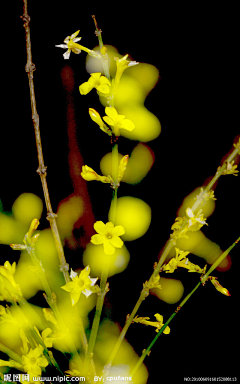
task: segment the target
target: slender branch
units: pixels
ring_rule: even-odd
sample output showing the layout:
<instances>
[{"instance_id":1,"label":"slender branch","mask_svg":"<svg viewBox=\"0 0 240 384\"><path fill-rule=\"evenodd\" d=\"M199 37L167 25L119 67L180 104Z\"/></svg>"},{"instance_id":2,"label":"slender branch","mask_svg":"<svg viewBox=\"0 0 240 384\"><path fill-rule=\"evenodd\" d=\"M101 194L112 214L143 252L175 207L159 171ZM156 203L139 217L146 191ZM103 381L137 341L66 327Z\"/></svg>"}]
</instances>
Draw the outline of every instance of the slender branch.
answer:
<instances>
[{"instance_id":1,"label":"slender branch","mask_svg":"<svg viewBox=\"0 0 240 384\"><path fill-rule=\"evenodd\" d=\"M112 352L104 369L104 372L108 372L112 364L112 362L115 357L128 329L132 323L132 321L136 314L143 300L149 295L145 287L141 292L138 300L131 314L127 316L127 319L125 325L122 330ZM164 248L160 258L149 280L154 279L159 273L163 264L172 248L175 246L175 242L170 236ZM205 189L206 192L209 191L223 173L227 166L227 163L235 159L239 152L239 148L235 148L230 154L223 164L221 168L217 170L216 174L214 176L207 185ZM201 199L197 199L192 208L193 213L198 208L199 208L202 202ZM187 222L186 218L182 226L185 226ZM218 262L216 261L212 267L216 268L215 264Z\"/></svg>"},{"instance_id":2,"label":"slender branch","mask_svg":"<svg viewBox=\"0 0 240 384\"><path fill-rule=\"evenodd\" d=\"M41 140L39 124L39 116L37 112L33 77L33 73L35 69L35 66L32 62L31 44L30 33L30 29L29 25L30 19L27 8L27 0L23 0L23 14L22 18L24 22L26 45L27 59L27 63L25 69L28 75L32 113L32 117L35 134L36 143L38 158L38 162L39 166L37 170L41 180L48 214L47 215L47 219L49 220L55 243L60 263L60 269L63 273L66 282L70 281L68 270L68 265L65 258L63 248L60 237L56 222L56 214L54 214L52 209L46 178L46 170L47 168L44 164L43 154Z\"/></svg>"},{"instance_id":3,"label":"slender branch","mask_svg":"<svg viewBox=\"0 0 240 384\"><path fill-rule=\"evenodd\" d=\"M186 303L197 289L203 284L206 282L207 278L213 270L215 270L218 266L229 253L240 241L240 236L231 246L220 255L213 265L209 268L208 272L204 275L198 283L193 289L181 302L177 308L172 314L166 322L152 341L146 350L145 349L142 355L133 369L131 373L132 378L133 377L145 358L150 352L152 347L168 325L173 319L180 310Z\"/></svg>"}]
</instances>

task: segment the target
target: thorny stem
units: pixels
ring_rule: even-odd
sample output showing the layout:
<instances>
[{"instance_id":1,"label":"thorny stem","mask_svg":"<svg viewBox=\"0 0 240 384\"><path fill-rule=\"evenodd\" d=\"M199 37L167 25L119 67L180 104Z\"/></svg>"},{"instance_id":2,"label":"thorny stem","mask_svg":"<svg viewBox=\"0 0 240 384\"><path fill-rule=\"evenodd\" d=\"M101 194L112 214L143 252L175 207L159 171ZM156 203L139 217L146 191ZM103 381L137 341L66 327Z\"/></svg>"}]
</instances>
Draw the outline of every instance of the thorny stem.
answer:
<instances>
[{"instance_id":1,"label":"thorny stem","mask_svg":"<svg viewBox=\"0 0 240 384\"><path fill-rule=\"evenodd\" d=\"M200 281L193 289L181 302L177 308L172 314L157 334L148 347L143 353L142 355L133 369L130 374L133 377L145 358L150 352L152 347L168 325L180 310L186 303L197 289L202 285L204 285L207 280L207 278L213 270L215 270L218 266L229 253L240 241L240 236L228 249L223 252L209 269L207 273L202 277L201 277Z\"/></svg>"},{"instance_id":2,"label":"thorny stem","mask_svg":"<svg viewBox=\"0 0 240 384\"><path fill-rule=\"evenodd\" d=\"M68 270L68 265L65 258L63 248L60 237L55 218L56 216L53 212L51 204L46 178L46 167L44 164L43 154L41 140L39 124L39 116L37 112L36 105L33 76L33 71L35 70L35 66L32 62L31 44L30 33L30 29L29 25L30 19L27 9L27 0L23 0L23 16L22 16L24 23L26 43L27 63L25 69L28 75L30 94L32 114L32 118L34 127L39 166L37 171L40 177L42 184L46 206L48 211L47 218L49 220L55 243L60 263L60 269L63 273L66 283L70 281Z\"/></svg>"},{"instance_id":3,"label":"thorny stem","mask_svg":"<svg viewBox=\"0 0 240 384\"><path fill-rule=\"evenodd\" d=\"M138 300L131 314L127 316L127 319L125 325L122 330L112 352L104 369L104 372L108 372L116 355L121 344L132 321L136 314L143 300L149 295L145 287L141 292ZM168 255L171 250L176 244L174 240L170 237L167 242L164 248L156 267L155 267L153 272L149 280L153 279L155 277L159 274L160 270ZM214 176L203 191L207 192L210 190L219 178L223 173L227 166L227 163L235 159L239 152L239 148L235 148L224 162L221 168L217 170L216 174ZM192 208L193 213L202 203L201 199L197 199ZM212 266L212 267L216 268L215 264L216 264L219 259L219 257ZM186 224L187 220L183 222L183 226ZM165 329L165 324L163 329ZM219 263L222 261L221 259Z\"/></svg>"}]
</instances>

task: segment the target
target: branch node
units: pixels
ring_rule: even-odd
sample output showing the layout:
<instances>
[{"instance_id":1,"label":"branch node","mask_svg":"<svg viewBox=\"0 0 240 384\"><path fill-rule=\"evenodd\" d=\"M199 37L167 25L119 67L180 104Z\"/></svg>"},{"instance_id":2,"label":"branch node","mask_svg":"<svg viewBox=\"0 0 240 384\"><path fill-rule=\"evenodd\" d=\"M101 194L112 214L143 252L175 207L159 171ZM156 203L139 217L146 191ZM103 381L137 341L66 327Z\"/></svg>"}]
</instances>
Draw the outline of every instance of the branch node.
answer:
<instances>
[{"instance_id":1,"label":"branch node","mask_svg":"<svg viewBox=\"0 0 240 384\"><path fill-rule=\"evenodd\" d=\"M46 175L46 173L47 167L43 165L41 165L41 167L40 165L36 171L40 176L42 175Z\"/></svg>"},{"instance_id":2,"label":"branch node","mask_svg":"<svg viewBox=\"0 0 240 384\"><path fill-rule=\"evenodd\" d=\"M32 75L32 72L36 70L36 68L35 63L34 65L31 61L31 63L27 63L25 67L25 70L28 74Z\"/></svg>"},{"instance_id":3,"label":"branch node","mask_svg":"<svg viewBox=\"0 0 240 384\"><path fill-rule=\"evenodd\" d=\"M48 212L47 214L47 218L46 216L47 220L51 221L49 220L54 219L57 217L57 216L58 215L52 212Z\"/></svg>"},{"instance_id":4,"label":"branch node","mask_svg":"<svg viewBox=\"0 0 240 384\"><path fill-rule=\"evenodd\" d=\"M60 267L59 270L62 272L70 270L69 269L69 264L67 263L63 263Z\"/></svg>"},{"instance_id":5,"label":"branch node","mask_svg":"<svg viewBox=\"0 0 240 384\"><path fill-rule=\"evenodd\" d=\"M30 22L30 16L27 14L25 14L19 17L22 18L24 25L23 23L24 28L28 27Z\"/></svg>"}]
</instances>

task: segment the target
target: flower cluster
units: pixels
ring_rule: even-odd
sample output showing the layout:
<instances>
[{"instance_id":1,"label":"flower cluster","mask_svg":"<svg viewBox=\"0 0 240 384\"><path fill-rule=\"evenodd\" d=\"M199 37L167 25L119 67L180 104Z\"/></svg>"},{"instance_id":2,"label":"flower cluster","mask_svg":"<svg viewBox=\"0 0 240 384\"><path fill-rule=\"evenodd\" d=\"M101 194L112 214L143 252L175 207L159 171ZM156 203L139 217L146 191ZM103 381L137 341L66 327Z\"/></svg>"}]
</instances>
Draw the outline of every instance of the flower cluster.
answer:
<instances>
[{"instance_id":1,"label":"flower cluster","mask_svg":"<svg viewBox=\"0 0 240 384\"><path fill-rule=\"evenodd\" d=\"M118 187L119 187L121 181L124 175L127 165L129 157L130 156L126 155L121 158L119 165L116 183L110 175L106 176L102 176L97 174L94 170L86 165L82 166L82 170L81 174L82 178L86 180L87 181L91 181L95 180L96 181L100 181L103 183L109 183L114 189Z\"/></svg>"},{"instance_id":2,"label":"flower cluster","mask_svg":"<svg viewBox=\"0 0 240 384\"><path fill-rule=\"evenodd\" d=\"M125 115L119 115L117 111L114 107L106 107L105 110L106 116L103 117L103 120L100 115L97 111L91 108L89 109L89 113L92 120L99 125L100 129L106 133L110 136L114 135L116 137L120 136L120 130L123 129L130 131L132 131L135 127L134 123L129 119L125 119ZM110 127L107 126L103 121L104 120Z\"/></svg>"},{"instance_id":3,"label":"flower cluster","mask_svg":"<svg viewBox=\"0 0 240 384\"><path fill-rule=\"evenodd\" d=\"M237 165L234 165L234 160L230 162L227 162L227 165L224 171L223 170L223 175L226 175L231 174L235 176L238 176L238 172L239 172L237 169ZM218 168L218 169L219 170L221 167Z\"/></svg>"},{"instance_id":4,"label":"flower cluster","mask_svg":"<svg viewBox=\"0 0 240 384\"><path fill-rule=\"evenodd\" d=\"M202 210L199 210L196 215L193 212L191 208L187 208L186 211L186 216L182 217L178 217L175 219L175 223L173 224L171 228L173 231L172 235L171 233L171 238L175 241L180 238L187 238L189 237L185 234L189 231L191 232L195 231L197 231L205 224L207 225L206 219L204 217L202 213Z\"/></svg>"},{"instance_id":5,"label":"flower cluster","mask_svg":"<svg viewBox=\"0 0 240 384\"><path fill-rule=\"evenodd\" d=\"M199 266L192 263L186 257L190 252L179 250L181 249L175 248L176 253L175 257L170 260L167 264L163 265L162 270L166 272L167 273L173 273L179 266L188 270L188 272L194 272L201 273L201 274L205 273L206 267L202 269Z\"/></svg>"},{"instance_id":6,"label":"flower cluster","mask_svg":"<svg viewBox=\"0 0 240 384\"><path fill-rule=\"evenodd\" d=\"M37 377L41 377L42 371L49 364L47 359L43 353L44 349L42 345L38 345L37 347L33 348L29 348L29 342L23 330L21 328L20 332L20 336L24 345L21 349L22 357L19 356L19 362L12 359L8 361L0 360L0 367L12 367L28 374L30 383L34 383Z\"/></svg>"},{"instance_id":7,"label":"flower cluster","mask_svg":"<svg viewBox=\"0 0 240 384\"><path fill-rule=\"evenodd\" d=\"M200 194L196 196L194 200L206 201L211 200L216 200L215 195L214 197L214 192L213 190L205 191L201 186L200 193Z\"/></svg>"}]
</instances>

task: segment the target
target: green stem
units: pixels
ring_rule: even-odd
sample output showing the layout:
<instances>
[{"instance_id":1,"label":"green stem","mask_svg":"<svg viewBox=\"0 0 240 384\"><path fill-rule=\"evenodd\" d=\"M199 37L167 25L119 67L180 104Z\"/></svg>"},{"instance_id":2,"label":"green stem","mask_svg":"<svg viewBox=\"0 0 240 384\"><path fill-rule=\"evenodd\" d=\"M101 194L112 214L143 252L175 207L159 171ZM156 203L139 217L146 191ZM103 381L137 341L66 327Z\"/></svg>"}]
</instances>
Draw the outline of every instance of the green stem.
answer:
<instances>
[{"instance_id":1,"label":"green stem","mask_svg":"<svg viewBox=\"0 0 240 384\"><path fill-rule=\"evenodd\" d=\"M93 356L93 353L96 340L100 322L104 299L107 292L108 267L106 267L102 269L100 285L100 292L98 296L98 300L97 301L95 314L93 322L89 341L88 346L88 351L85 358L84 367L84 373L87 377L88 374L90 362Z\"/></svg>"},{"instance_id":2,"label":"green stem","mask_svg":"<svg viewBox=\"0 0 240 384\"><path fill-rule=\"evenodd\" d=\"M98 331L103 305L104 299L107 292L107 284L108 272L109 268L105 266L102 270L100 286L100 291L97 302L96 306L96 310L91 331L88 348L88 352L86 355L84 367L84 371L87 376L88 372L90 359L92 357ZM118 174L118 145L119 144L115 143L112 148L112 176L115 183L116 183ZM117 205L117 191L118 187L114 188L109 214L109 222L110 220L114 225L116 221Z\"/></svg>"},{"instance_id":3,"label":"green stem","mask_svg":"<svg viewBox=\"0 0 240 384\"><path fill-rule=\"evenodd\" d=\"M11 359L19 363L20 364L22 364L22 358L17 354L9 348L4 345L1 342L0 344L0 351L1 351L9 356L10 358Z\"/></svg>"},{"instance_id":4,"label":"green stem","mask_svg":"<svg viewBox=\"0 0 240 384\"><path fill-rule=\"evenodd\" d=\"M121 344L130 325L131 325L132 321L136 314L143 300L147 297L147 293L145 287L141 292L141 293L137 302L130 316L129 315L124 327L121 332L112 352L109 358L106 366L104 370L107 372L110 368L113 360L116 355ZM156 267L154 271L149 280L157 276L170 251L175 245L174 239L169 238L164 248L160 258ZM208 184L205 189L206 192L209 191L218 179L223 173L227 166L227 162L231 162L238 154L240 148L235 148L230 154L220 169L216 173L215 175ZM192 211L195 211L199 207L202 202L201 199L197 199L192 208ZM212 267L216 268L218 259L215 262ZM218 262L220 263L226 256L221 255L222 259ZM187 220L183 222L183 226L186 224ZM211 269L210 273L214 269ZM229 248L234 247L234 245ZM229 249L227 250L229 253Z\"/></svg>"},{"instance_id":5,"label":"green stem","mask_svg":"<svg viewBox=\"0 0 240 384\"><path fill-rule=\"evenodd\" d=\"M207 273L201 278L201 280L193 289L181 302L177 308L162 327L158 333L152 341L148 347L143 353L139 359L137 363L131 372L131 373L132 378L142 363L146 356L150 353L151 349L165 329L168 325L173 319L180 310L186 303L197 289L204 283L206 282L207 278L213 270L217 268L218 266L234 247L239 243L240 239L240 236L228 249L223 252L215 262L209 269Z\"/></svg>"},{"instance_id":6,"label":"green stem","mask_svg":"<svg viewBox=\"0 0 240 384\"><path fill-rule=\"evenodd\" d=\"M109 80L110 78L109 67L108 60L108 56L105 52L105 54L102 53L102 48L104 48L104 46L102 38L101 29L99 29L96 19L94 15L92 15L92 19L93 18L96 30L96 34L98 38L100 50L100 52L102 60L101 60L103 67L105 78L106 76Z\"/></svg>"}]
</instances>

